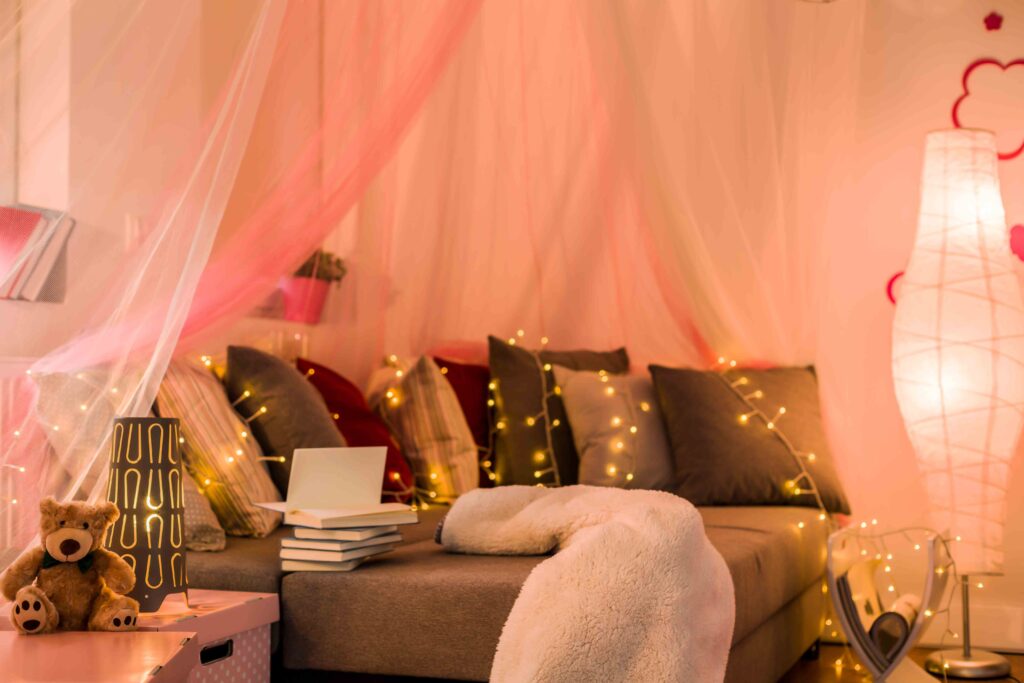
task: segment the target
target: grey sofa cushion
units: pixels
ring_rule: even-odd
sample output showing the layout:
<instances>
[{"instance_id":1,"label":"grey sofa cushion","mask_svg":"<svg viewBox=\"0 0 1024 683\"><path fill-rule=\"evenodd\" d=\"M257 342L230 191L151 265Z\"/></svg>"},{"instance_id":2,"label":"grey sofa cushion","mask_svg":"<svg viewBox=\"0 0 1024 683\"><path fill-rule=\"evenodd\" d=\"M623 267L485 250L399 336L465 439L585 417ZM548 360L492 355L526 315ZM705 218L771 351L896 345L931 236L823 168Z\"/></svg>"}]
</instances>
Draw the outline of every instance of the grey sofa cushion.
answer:
<instances>
[{"instance_id":1,"label":"grey sofa cushion","mask_svg":"<svg viewBox=\"0 0 1024 683\"><path fill-rule=\"evenodd\" d=\"M293 453L296 448L338 447L346 445L321 395L293 366L274 356L252 348L232 346L228 348L228 358L225 382L230 400L238 403L237 410L245 417L256 414L263 406L268 410L250 421L250 429L259 442L265 455L283 458L282 462L268 461L270 473L282 496L286 495ZM251 392L247 398L243 398L245 391Z\"/></svg>"},{"instance_id":2,"label":"grey sofa cushion","mask_svg":"<svg viewBox=\"0 0 1024 683\"><path fill-rule=\"evenodd\" d=\"M279 553L281 539L293 536L293 527L283 526L265 538L249 538L227 537L225 550L217 552L189 552L187 556L187 571L190 588L200 588L279 593L281 575ZM447 512L447 506L432 506L427 510L420 510L420 523L399 527L406 545L433 538L437 524Z\"/></svg>"},{"instance_id":3,"label":"grey sofa cushion","mask_svg":"<svg viewBox=\"0 0 1024 683\"><path fill-rule=\"evenodd\" d=\"M570 426L561 398L556 395L549 397L547 406L551 421L560 423L551 430L553 453L546 453L547 458L539 463L533 457L539 451L548 451L544 424L540 419L534 424L527 424L527 418L537 416L543 408L544 392L543 376L549 392L556 386L552 370L542 370L544 364L558 365L575 370L606 371L610 373L626 373L629 368L629 358L624 348L602 353L583 350L569 351L539 351L540 368L533 353L491 336L489 342L489 363L492 379L497 387L497 415L506 425L497 432L495 444L495 466L498 485L555 483L553 476L546 474L539 479L533 474L551 467L553 458L562 485L576 484L578 477L579 462Z\"/></svg>"},{"instance_id":4,"label":"grey sofa cushion","mask_svg":"<svg viewBox=\"0 0 1024 683\"><path fill-rule=\"evenodd\" d=\"M217 552L187 552L186 567L189 587L211 589L279 593L281 575L279 553L281 539L291 535L292 527L280 527L267 537L259 538L227 537L225 550Z\"/></svg>"},{"instance_id":5,"label":"grey sofa cushion","mask_svg":"<svg viewBox=\"0 0 1024 683\"><path fill-rule=\"evenodd\" d=\"M805 508L752 506L748 507L699 507L708 537L724 558L732 576L736 599L736 619L732 643L737 643L778 610L813 585L819 594L825 571L827 525L819 520L817 511Z\"/></svg>"},{"instance_id":6,"label":"grey sofa cushion","mask_svg":"<svg viewBox=\"0 0 1024 683\"><path fill-rule=\"evenodd\" d=\"M827 509L832 512L850 513L849 506L831 460L819 406L817 381L812 368L737 369L724 376L716 372L669 368L651 365L650 369L664 418L675 464L677 486L676 493L697 505L795 505L817 507L815 496L806 494L794 495L786 487L786 481L798 483L804 492L810 487L799 481L800 467L775 431L767 429L764 419L752 417L744 424L739 421L751 408L730 387L731 382L742 382L740 393L751 395L759 391L764 395L749 399L771 420L780 408L787 410L779 419L779 429L799 452L814 455L813 461L804 457L804 465L811 474Z\"/></svg>"},{"instance_id":7,"label":"grey sofa cushion","mask_svg":"<svg viewBox=\"0 0 1024 683\"><path fill-rule=\"evenodd\" d=\"M283 654L285 666L292 669L317 669L486 681L502 626L528 574L544 557L450 555L429 539L403 545L349 573L291 573L282 579ZM825 525L818 523L816 511L794 507L702 508L707 535L726 560L736 588L737 617L732 643L738 643L804 591L820 582L824 569ZM431 529L438 514L432 509L424 520ZM818 624L821 613L807 613L806 618Z\"/></svg>"}]
</instances>

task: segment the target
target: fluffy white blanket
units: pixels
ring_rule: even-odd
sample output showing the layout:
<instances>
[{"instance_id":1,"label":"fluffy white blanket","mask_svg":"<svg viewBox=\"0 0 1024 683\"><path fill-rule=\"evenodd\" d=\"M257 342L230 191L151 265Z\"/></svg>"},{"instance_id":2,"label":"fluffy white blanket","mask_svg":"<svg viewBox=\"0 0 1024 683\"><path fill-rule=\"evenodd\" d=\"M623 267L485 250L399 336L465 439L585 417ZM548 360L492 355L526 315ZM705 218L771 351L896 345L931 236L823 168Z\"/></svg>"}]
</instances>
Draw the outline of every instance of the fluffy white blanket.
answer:
<instances>
[{"instance_id":1,"label":"fluffy white blanket","mask_svg":"<svg viewBox=\"0 0 1024 683\"><path fill-rule=\"evenodd\" d=\"M701 516L688 501L667 493L578 486L555 489L513 486L471 491L458 499L444 521L440 541L450 552L527 555L558 551L530 573L504 626L491 671L492 682L637 681L708 682L723 681L734 623L734 591L727 565L705 535Z\"/></svg>"}]
</instances>

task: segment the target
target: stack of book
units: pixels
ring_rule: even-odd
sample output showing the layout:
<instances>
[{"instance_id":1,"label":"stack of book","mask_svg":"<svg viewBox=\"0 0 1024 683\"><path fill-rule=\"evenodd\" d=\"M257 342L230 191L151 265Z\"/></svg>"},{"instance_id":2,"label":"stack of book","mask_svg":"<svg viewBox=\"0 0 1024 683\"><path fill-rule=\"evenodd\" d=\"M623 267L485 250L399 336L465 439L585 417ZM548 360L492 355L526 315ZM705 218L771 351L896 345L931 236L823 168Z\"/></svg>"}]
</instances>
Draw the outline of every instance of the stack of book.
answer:
<instances>
[{"instance_id":1,"label":"stack of book","mask_svg":"<svg viewBox=\"0 0 1024 683\"><path fill-rule=\"evenodd\" d=\"M370 557L391 551L402 539L399 526L418 522L417 513L404 504L380 504L375 506L344 509L320 510L291 510L285 513L285 523L294 525L294 537L282 539L280 555L283 571L350 571Z\"/></svg>"},{"instance_id":2,"label":"stack of book","mask_svg":"<svg viewBox=\"0 0 1024 683\"><path fill-rule=\"evenodd\" d=\"M34 301L47 300L47 286L63 261L64 250L75 222L62 212L20 205L16 206L0 206L0 298Z\"/></svg>"}]
</instances>

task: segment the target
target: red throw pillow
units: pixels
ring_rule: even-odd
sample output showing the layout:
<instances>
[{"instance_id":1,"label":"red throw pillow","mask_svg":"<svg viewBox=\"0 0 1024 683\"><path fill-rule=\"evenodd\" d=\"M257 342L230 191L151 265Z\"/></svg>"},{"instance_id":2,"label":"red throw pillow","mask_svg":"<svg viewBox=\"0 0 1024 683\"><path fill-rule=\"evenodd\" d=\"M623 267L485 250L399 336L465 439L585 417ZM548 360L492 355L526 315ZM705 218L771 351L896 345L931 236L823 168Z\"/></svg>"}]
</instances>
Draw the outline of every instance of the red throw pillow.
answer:
<instances>
[{"instance_id":1,"label":"red throw pillow","mask_svg":"<svg viewBox=\"0 0 1024 683\"><path fill-rule=\"evenodd\" d=\"M385 424L378 415L370 409L360 389L349 381L329 368L305 359L300 358L295 362L299 370L323 397L338 429L349 446L357 447L374 446L387 446L387 451L382 500L386 502L407 502L412 499L413 475L409 466Z\"/></svg>"},{"instance_id":2,"label":"red throw pillow","mask_svg":"<svg viewBox=\"0 0 1024 683\"><path fill-rule=\"evenodd\" d=\"M490 374L489 367L480 365L459 363L435 356L435 362L445 376L455 392L459 403L479 450L481 460L486 458L489 445L490 421L490 410L488 406ZM479 483L481 488L493 487L494 483L481 467Z\"/></svg>"}]
</instances>

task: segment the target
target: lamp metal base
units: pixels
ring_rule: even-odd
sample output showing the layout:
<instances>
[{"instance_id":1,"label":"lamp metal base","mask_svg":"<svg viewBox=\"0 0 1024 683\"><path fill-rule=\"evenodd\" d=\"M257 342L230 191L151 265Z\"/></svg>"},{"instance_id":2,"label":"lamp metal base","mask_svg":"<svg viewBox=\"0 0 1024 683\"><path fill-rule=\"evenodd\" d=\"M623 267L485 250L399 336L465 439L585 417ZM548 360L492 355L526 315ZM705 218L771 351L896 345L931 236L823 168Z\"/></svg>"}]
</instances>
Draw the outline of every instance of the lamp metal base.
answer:
<instances>
[{"instance_id":1,"label":"lamp metal base","mask_svg":"<svg viewBox=\"0 0 1024 683\"><path fill-rule=\"evenodd\" d=\"M962 649L949 649L932 652L925 660L925 667L928 672L939 677L946 676L950 678L975 679L985 679L1000 678L1008 676L1011 670L1009 661L1000 655L984 650L972 649L970 657L965 657Z\"/></svg>"}]
</instances>

